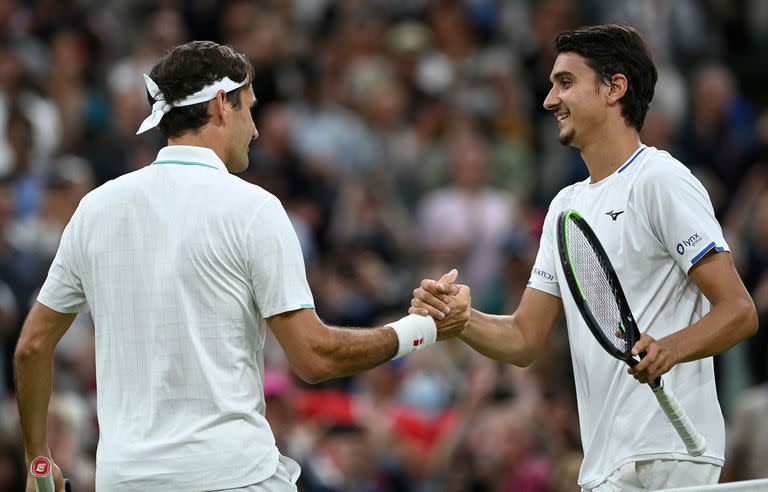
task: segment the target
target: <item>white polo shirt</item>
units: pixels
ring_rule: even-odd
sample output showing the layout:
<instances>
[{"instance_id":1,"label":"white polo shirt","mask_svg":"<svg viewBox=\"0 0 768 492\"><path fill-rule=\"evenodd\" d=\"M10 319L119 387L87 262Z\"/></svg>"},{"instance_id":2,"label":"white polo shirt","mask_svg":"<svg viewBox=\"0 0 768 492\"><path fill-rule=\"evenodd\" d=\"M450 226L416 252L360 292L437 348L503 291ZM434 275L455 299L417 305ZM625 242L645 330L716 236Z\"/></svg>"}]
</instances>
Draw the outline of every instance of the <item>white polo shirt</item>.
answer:
<instances>
[{"instance_id":1,"label":"white polo shirt","mask_svg":"<svg viewBox=\"0 0 768 492\"><path fill-rule=\"evenodd\" d=\"M528 286L561 297L564 306L574 369L581 433L585 455L578 483L585 488L592 488L604 481L614 470L631 461L654 459L680 459L723 465L724 423L716 393L712 357L680 364L663 376L666 387L674 392L693 422L706 439L709 446L703 456L693 457L687 454L683 443L659 406L649 387L628 375L626 364L610 356L599 344L586 326L568 289L557 252L556 225L561 210L575 209L584 216L602 243L615 269L640 330L658 339L691 325L710 311L709 302L687 275L690 268L710 250L729 251L705 189L686 167L667 153L651 147L641 146L615 173L594 184L586 180L565 188L552 201L545 222L539 250Z\"/></svg>"},{"instance_id":2,"label":"white polo shirt","mask_svg":"<svg viewBox=\"0 0 768 492\"><path fill-rule=\"evenodd\" d=\"M280 202L269 193L228 173L224 164L211 149L185 146L164 147L153 164L107 183L85 196L64 232L60 247L37 301L58 312L78 312L90 308L95 323L98 419L100 423L96 486L103 491L197 491L232 488L259 482L275 473L279 455L270 427L265 419L263 350L267 316L314 306L297 237Z\"/></svg>"}]
</instances>

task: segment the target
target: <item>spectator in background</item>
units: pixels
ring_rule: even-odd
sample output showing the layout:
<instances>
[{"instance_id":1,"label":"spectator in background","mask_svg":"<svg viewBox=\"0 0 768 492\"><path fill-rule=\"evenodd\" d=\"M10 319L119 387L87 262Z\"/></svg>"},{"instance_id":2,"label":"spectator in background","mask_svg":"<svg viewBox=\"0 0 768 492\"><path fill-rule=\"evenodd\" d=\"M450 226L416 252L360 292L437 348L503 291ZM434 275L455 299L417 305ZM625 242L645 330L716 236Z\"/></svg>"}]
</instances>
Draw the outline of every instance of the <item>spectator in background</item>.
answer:
<instances>
[{"instance_id":1,"label":"spectator in background","mask_svg":"<svg viewBox=\"0 0 768 492\"><path fill-rule=\"evenodd\" d=\"M93 63L93 51L86 39L84 33L76 29L63 29L54 33L50 42L51 63L45 85L46 92L59 109L61 132L60 150L70 153L77 152L84 147L86 139L100 128L104 128L109 120L109 110L105 93L102 88L89 78L91 74L88 69Z\"/></svg>"},{"instance_id":2,"label":"spectator in background","mask_svg":"<svg viewBox=\"0 0 768 492\"><path fill-rule=\"evenodd\" d=\"M14 154L7 139L7 126L13 107L22 112L31 126L33 135L30 153L30 158L35 161L43 161L48 158L58 149L61 137L61 129L59 117L61 110L55 103L48 98L39 94L34 88L35 84L30 81L19 54L15 52L12 46L0 42L0 172L6 173L13 170Z\"/></svg>"},{"instance_id":3,"label":"spectator in background","mask_svg":"<svg viewBox=\"0 0 768 492\"><path fill-rule=\"evenodd\" d=\"M8 395L13 387L12 353L17 339L24 311L28 309L34 293L39 286L39 279L46 266L45 260L32 250L15 246L12 242L13 236L12 229L15 219L14 215L18 196L14 188L14 177L12 173L0 178L0 389L0 393Z\"/></svg>"},{"instance_id":4,"label":"spectator in background","mask_svg":"<svg viewBox=\"0 0 768 492\"><path fill-rule=\"evenodd\" d=\"M68 154L55 159L52 163L50 171L44 177L44 193L37 213L17 221L12 225L10 232L14 246L21 250L34 252L47 261L52 261L58 247L60 239L65 227L72 216L81 200L93 187L90 165L82 159Z\"/></svg>"},{"instance_id":5,"label":"spectator in background","mask_svg":"<svg viewBox=\"0 0 768 492\"><path fill-rule=\"evenodd\" d=\"M19 491L23 490L25 485L27 472L24 463L23 457L19 451L16 440L4 435L0 439L0 490L9 491Z\"/></svg>"},{"instance_id":6,"label":"spectator in background","mask_svg":"<svg viewBox=\"0 0 768 492\"><path fill-rule=\"evenodd\" d=\"M419 205L417 214L422 247L430 263L426 268L439 270L446 265L458 265L465 281L473 287L473 298L476 305L497 313L502 306L493 303L493 288L498 284L502 263L501 247L507 232L520 226L514 195L509 192L495 189L488 179L490 155L487 140L477 133L468 132L457 135L449 144L451 165L450 170L451 181L449 185L435 190L425 196Z\"/></svg>"},{"instance_id":7,"label":"spectator in background","mask_svg":"<svg viewBox=\"0 0 768 492\"><path fill-rule=\"evenodd\" d=\"M754 115L751 108L738 91L733 75L727 67L719 64L711 64L699 68L694 75L691 88L691 116L681 134L680 157L694 172L701 173L714 192L713 203L717 214L721 215L734 196L728 190L735 190L747 171L747 161L755 147Z\"/></svg>"},{"instance_id":8,"label":"spectator in background","mask_svg":"<svg viewBox=\"0 0 768 492\"><path fill-rule=\"evenodd\" d=\"M95 466L86 446L94 443L89 438L90 426L89 415L87 406L80 395L75 393L65 394L54 394L51 400L48 421L48 433L51 452L56 458L57 464L68 472L68 477L76 491L94 492Z\"/></svg>"},{"instance_id":9,"label":"spectator in background","mask_svg":"<svg viewBox=\"0 0 768 492\"><path fill-rule=\"evenodd\" d=\"M764 357L761 362L763 367L763 382L743 392L735 401L728 419L727 446L726 451L729 464L724 468L724 481L748 480L768 477L768 465L765 459L768 454L768 381L768 362Z\"/></svg>"},{"instance_id":10,"label":"spectator in background","mask_svg":"<svg viewBox=\"0 0 768 492\"><path fill-rule=\"evenodd\" d=\"M39 212L43 198L44 188L44 180L43 176L47 168L47 163L34 158L33 153L35 138L33 125L19 106L12 106L6 122L6 135L10 148L10 167L7 172L12 175L15 189L15 202L14 215L20 220L25 220Z\"/></svg>"},{"instance_id":11,"label":"spectator in background","mask_svg":"<svg viewBox=\"0 0 768 492\"><path fill-rule=\"evenodd\" d=\"M329 427L317 444L315 451L305 467L305 473L300 484L304 492L385 492L393 490L401 490L407 492L407 488L399 488L379 470L375 466L375 462L366 431L357 425L351 424L344 425L340 424Z\"/></svg>"}]
</instances>

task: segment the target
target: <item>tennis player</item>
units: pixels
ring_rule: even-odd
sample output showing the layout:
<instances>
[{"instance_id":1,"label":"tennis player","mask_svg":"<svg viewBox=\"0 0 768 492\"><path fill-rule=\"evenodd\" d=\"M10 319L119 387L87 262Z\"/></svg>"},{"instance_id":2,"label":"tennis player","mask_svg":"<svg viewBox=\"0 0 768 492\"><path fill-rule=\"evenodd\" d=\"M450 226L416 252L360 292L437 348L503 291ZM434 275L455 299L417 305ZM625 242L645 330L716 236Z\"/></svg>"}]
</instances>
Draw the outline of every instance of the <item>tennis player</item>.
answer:
<instances>
[{"instance_id":1,"label":"tennis player","mask_svg":"<svg viewBox=\"0 0 768 492\"><path fill-rule=\"evenodd\" d=\"M256 101L251 85L254 70L246 58L229 47L209 42L192 42L172 49L145 78L153 109L138 133L157 126L169 141L152 164L103 185L85 197L66 228L50 272L25 323L15 355L18 398L28 462L39 455L51 456L46 443L46 416L51 387L53 350L77 313L90 308L95 324L98 416L100 432L97 454L96 489L100 491L213 491L230 490L268 492L294 491L299 465L280 454L265 416L263 349L267 324L271 328L295 372L305 381L314 382L359 372L458 333L467 322L467 306L455 308L456 317L446 317L435 323L432 317L409 315L385 327L363 330L328 327L316 316L297 237L280 202L269 192L229 174L247 169L249 144L259 136L250 113ZM57 490L62 490L60 471L56 470ZM469 290L458 295L468 304ZM445 280L455 280L455 270Z\"/></svg>"},{"instance_id":2,"label":"tennis player","mask_svg":"<svg viewBox=\"0 0 768 492\"><path fill-rule=\"evenodd\" d=\"M473 311L469 325L459 337L487 357L527 367L545 350L548 335L564 310L569 334L584 454L578 482L584 490L609 491L654 490L670 487L717 483L723 462L724 424L716 393L712 358L757 331L756 309L737 272L706 190L686 167L665 151L643 145L639 136L658 75L645 44L634 28L605 24L560 34L554 43L558 54L550 76L552 88L543 104L557 119L560 143L579 149L591 177L565 188L551 201L531 278L515 314L497 317ZM587 328L568 289L557 253L556 222L561 210L577 209L594 229L617 272L642 335L632 352L648 354L630 373L643 384L667 372L665 380L708 443L707 452L695 458L689 454L647 386L639 384L625 373L627 365L607 355ZM425 279L415 293L411 313L436 314L445 307L438 296L451 292L451 286Z\"/></svg>"}]
</instances>

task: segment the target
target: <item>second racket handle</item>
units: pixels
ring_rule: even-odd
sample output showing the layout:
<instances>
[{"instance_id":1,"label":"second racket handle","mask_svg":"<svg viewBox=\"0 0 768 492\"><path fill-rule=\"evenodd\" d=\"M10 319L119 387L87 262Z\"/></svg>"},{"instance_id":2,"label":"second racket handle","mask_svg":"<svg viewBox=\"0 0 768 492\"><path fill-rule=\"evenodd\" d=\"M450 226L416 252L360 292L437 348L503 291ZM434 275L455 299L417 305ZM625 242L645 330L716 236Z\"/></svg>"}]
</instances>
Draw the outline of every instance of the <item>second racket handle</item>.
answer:
<instances>
[{"instance_id":1,"label":"second racket handle","mask_svg":"<svg viewBox=\"0 0 768 492\"><path fill-rule=\"evenodd\" d=\"M704 453L707 447L706 440L697 430L677 399L672 393L665 390L663 383L653 389L653 392L662 408L675 429L683 441L689 454L693 456L699 456Z\"/></svg>"},{"instance_id":2,"label":"second racket handle","mask_svg":"<svg viewBox=\"0 0 768 492\"><path fill-rule=\"evenodd\" d=\"M38 492L55 492L55 486L53 474L53 465L51 460L44 456L39 456L32 460L30 467L30 472L34 478L36 490Z\"/></svg>"}]
</instances>

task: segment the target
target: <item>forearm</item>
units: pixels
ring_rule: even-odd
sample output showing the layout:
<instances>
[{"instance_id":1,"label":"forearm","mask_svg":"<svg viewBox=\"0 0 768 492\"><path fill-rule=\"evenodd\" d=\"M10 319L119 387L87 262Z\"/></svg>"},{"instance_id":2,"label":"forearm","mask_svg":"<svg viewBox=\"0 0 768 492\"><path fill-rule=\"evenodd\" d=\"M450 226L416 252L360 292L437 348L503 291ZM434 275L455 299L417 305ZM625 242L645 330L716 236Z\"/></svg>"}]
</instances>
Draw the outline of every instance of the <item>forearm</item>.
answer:
<instances>
[{"instance_id":1,"label":"forearm","mask_svg":"<svg viewBox=\"0 0 768 492\"><path fill-rule=\"evenodd\" d=\"M739 342L755 333L757 329L757 316L751 299L739 298L722 302L714 306L709 313L692 325L662 339L664 343L670 343L677 355L677 362L687 362L715 355L724 352Z\"/></svg>"},{"instance_id":2,"label":"forearm","mask_svg":"<svg viewBox=\"0 0 768 492\"><path fill-rule=\"evenodd\" d=\"M387 327L364 329L341 328L329 326L326 335L315 348L315 352L319 367L318 373L319 381L346 376L376 367L394 357L398 351L399 341L394 329Z\"/></svg>"},{"instance_id":3,"label":"forearm","mask_svg":"<svg viewBox=\"0 0 768 492\"><path fill-rule=\"evenodd\" d=\"M46 437L47 413L52 387L52 377L53 355L52 350L27 348L20 344L17 349L14 361L17 397L25 448L27 462L31 461L34 457L49 454Z\"/></svg>"},{"instance_id":4,"label":"forearm","mask_svg":"<svg viewBox=\"0 0 768 492\"><path fill-rule=\"evenodd\" d=\"M499 316L487 314L473 309L469 323L462 333L459 338L483 355L492 359L524 367L530 365L536 357L537 351L532 341L526 339L524 331L521 327L515 314Z\"/></svg>"}]
</instances>

